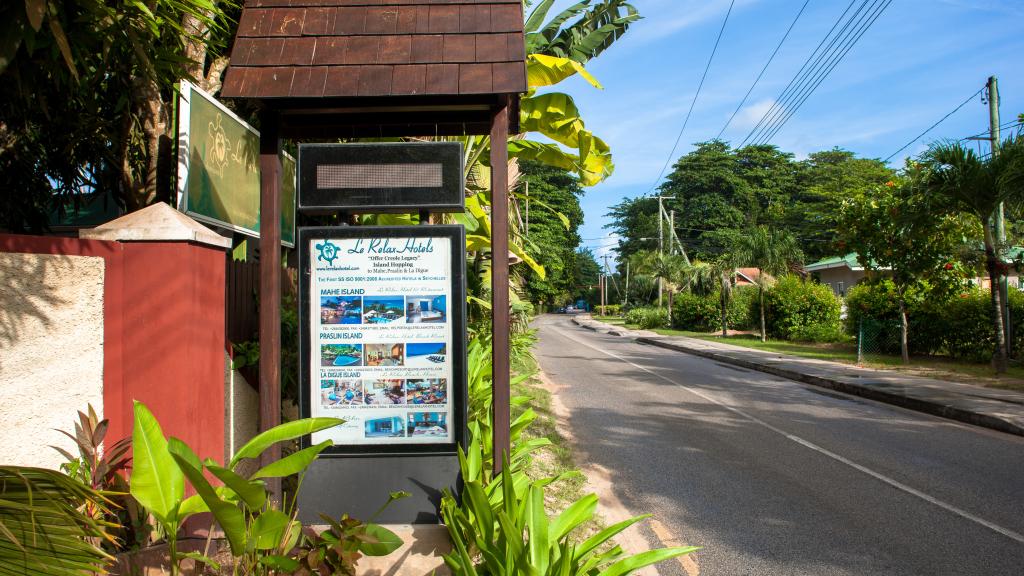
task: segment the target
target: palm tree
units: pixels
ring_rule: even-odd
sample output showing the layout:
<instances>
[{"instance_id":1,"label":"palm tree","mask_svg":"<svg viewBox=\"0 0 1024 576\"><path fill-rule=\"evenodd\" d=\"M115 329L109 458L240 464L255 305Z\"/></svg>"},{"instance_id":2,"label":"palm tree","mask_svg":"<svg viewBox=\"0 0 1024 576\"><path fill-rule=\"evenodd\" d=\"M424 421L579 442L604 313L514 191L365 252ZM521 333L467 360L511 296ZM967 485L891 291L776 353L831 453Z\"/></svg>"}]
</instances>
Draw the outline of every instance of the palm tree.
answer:
<instances>
[{"instance_id":1,"label":"palm tree","mask_svg":"<svg viewBox=\"0 0 1024 576\"><path fill-rule=\"evenodd\" d=\"M994 229L996 216L1001 203L1012 209L1024 205L1024 138L1017 136L1004 141L1000 153L988 158L982 158L956 141L933 144L921 157L924 168L923 178L926 189L947 201L952 210L974 215L983 223L987 273L990 279L993 325L997 346L994 362L997 373L1005 373L1007 365L1007 344L1004 324L1002 295L998 287L1003 266L1000 255L1001 247Z\"/></svg>"},{"instance_id":2,"label":"palm tree","mask_svg":"<svg viewBox=\"0 0 1024 576\"><path fill-rule=\"evenodd\" d=\"M771 229L766 226L761 225L744 235L738 237L731 248L730 254L733 266L750 266L759 268L760 272L757 281L759 296L760 320L760 334L762 343L766 340L766 328L764 304L764 296L766 288L773 278L788 272L793 264L798 264L802 259L802 253L795 238L786 231Z\"/></svg>"},{"instance_id":3,"label":"palm tree","mask_svg":"<svg viewBox=\"0 0 1024 576\"><path fill-rule=\"evenodd\" d=\"M691 264L684 266L682 272L685 286L693 293L702 296L708 296L717 290L719 294L722 332L723 338L727 336L727 309L732 293L732 284L731 279L733 272L733 266L725 259L712 262L695 261Z\"/></svg>"},{"instance_id":4,"label":"palm tree","mask_svg":"<svg viewBox=\"0 0 1024 576\"><path fill-rule=\"evenodd\" d=\"M685 265L681 256L651 251L638 253L634 255L635 262L634 266L638 271L649 275L661 283L666 288L668 297L668 307L670 319L672 310L674 293L685 281Z\"/></svg>"},{"instance_id":5,"label":"palm tree","mask_svg":"<svg viewBox=\"0 0 1024 576\"><path fill-rule=\"evenodd\" d=\"M711 294L718 288L719 276L717 269L713 263L698 260L693 262L688 265L684 265L681 271L681 277L684 288L699 296L706 296Z\"/></svg>"}]
</instances>

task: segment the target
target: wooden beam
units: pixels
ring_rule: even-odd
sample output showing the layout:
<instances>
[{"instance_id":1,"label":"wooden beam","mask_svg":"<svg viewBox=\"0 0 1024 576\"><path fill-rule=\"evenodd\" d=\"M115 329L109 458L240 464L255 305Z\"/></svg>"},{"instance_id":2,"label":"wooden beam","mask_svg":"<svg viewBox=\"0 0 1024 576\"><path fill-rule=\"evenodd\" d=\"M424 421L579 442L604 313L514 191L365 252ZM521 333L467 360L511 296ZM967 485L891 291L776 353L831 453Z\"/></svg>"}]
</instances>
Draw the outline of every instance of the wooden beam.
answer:
<instances>
[{"instance_id":1,"label":"wooden beam","mask_svg":"<svg viewBox=\"0 0 1024 576\"><path fill-rule=\"evenodd\" d=\"M494 474L501 472L503 456L510 454L510 353L509 342L510 320L509 316L508 211L508 155L507 140L509 132L509 110L507 98L501 98L493 113L490 140L490 156L492 191L491 223L492 231L492 334L493 374L492 394L493 418L492 428L493 434Z\"/></svg>"},{"instance_id":2,"label":"wooden beam","mask_svg":"<svg viewBox=\"0 0 1024 576\"><path fill-rule=\"evenodd\" d=\"M260 407L259 412L259 430L265 431L279 424L281 408L280 373L281 344L280 337L281 265L281 183L282 171L279 157L281 146L279 135L279 117L275 111L264 111L261 115L260 164L261 175L260 200L260 236L259 243L260 255L259 327L260 349L259 376ZM276 444L264 453L261 466L280 458L280 446ZM272 482L269 486L276 499L280 501L280 482Z\"/></svg>"}]
</instances>

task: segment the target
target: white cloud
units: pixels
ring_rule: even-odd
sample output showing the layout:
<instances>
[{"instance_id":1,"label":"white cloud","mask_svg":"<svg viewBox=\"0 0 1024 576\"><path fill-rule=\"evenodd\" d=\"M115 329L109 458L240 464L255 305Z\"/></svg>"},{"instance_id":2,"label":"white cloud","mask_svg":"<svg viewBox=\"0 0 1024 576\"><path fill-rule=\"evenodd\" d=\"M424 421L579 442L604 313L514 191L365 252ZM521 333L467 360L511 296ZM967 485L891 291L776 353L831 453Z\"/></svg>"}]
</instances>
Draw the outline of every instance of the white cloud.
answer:
<instances>
[{"instance_id":1,"label":"white cloud","mask_svg":"<svg viewBox=\"0 0 1024 576\"><path fill-rule=\"evenodd\" d=\"M775 103L774 99L766 99L744 106L737 114L730 125L730 129L745 130L753 128L770 109Z\"/></svg>"}]
</instances>

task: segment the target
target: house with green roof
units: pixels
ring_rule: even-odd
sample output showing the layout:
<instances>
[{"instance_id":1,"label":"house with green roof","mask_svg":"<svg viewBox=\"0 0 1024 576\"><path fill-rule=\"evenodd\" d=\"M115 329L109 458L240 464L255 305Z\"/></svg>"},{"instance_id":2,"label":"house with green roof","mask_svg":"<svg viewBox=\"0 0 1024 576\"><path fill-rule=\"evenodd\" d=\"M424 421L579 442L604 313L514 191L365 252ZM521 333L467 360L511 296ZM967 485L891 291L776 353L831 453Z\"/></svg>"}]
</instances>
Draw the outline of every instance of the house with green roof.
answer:
<instances>
[{"instance_id":1,"label":"house with green roof","mask_svg":"<svg viewBox=\"0 0 1024 576\"><path fill-rule=\"evenodd\" d=\"M869 272L859 262L856 253L851 253L841 257L830 257L805 266L805 271L830 287L837 296L844 297L848 290L868 276ZM1007 277L1008 284L1024 291L1024 277L1017 271L1013 269L1012 264L1024 260L1024 247L1015 246L1007 248L1004 252L1004 260L1011 268ZM982 267L971 281L975 285L987 289L990 281ZM878 270L884 274L885 268Z\"/></svg>"},{"instance_id":2,"label":"house with green roof","mask_svg":"<svg viewBox=\"0 0 1024 576\"><path fill-rule=\"evenodd\" d=\"M858 261L856 253L851 253L844 256L827 258L805 266L805 271L812 274L823 284L827 285L839 296L844 296L849 289L868 276L868 272Z\"/></svg>"}]
</instances>

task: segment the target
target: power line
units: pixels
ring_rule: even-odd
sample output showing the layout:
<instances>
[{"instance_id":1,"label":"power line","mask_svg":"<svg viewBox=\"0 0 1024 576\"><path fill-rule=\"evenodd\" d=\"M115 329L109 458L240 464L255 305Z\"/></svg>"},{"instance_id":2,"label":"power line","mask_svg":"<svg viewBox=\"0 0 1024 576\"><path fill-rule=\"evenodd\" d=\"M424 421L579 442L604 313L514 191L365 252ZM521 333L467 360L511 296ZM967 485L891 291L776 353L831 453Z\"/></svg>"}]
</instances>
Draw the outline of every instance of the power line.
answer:
<instances>
[{"instance_id":1,"label":"power line","mask_svg":"<svg viewBox=\"0 0 1024 576\"><path fill-rule=\"evenodd\" d=\"M782 128L795 114L803 104L824 81L852 49L861 38L891 3L893 0L888 0L883 4L879 5L873 13L869 15L859 24L860 28L852 33L856 35L850 39L840 48L841 53L834 55L830 61L825 64L828 68L821 72L812 80L813 84L804 90L798 97L798 101L787 110L786 114L762 140L761 144L765 144L772 140Z\"/></svg>"},{"instance_id":2,"label":"power line","mask_svg":"<svg viewBox=\"0 0 1024 576\"><path fill-rule=\"evenodd\" d=\"M806 0L780 41L777 45L769 58L755 80L717 136L716 139L720 139L722 135L740 110L753 90L756 86L780 49L804 11L810 0Z\"/></svg>"},{"instance_id":3,"label":"power line","mask_svg":"<svg viewBox=\"0 0 1024 576\"><path fill-rule=\"evenodd\" d=\"M986 129L978 133L959 139L961 141L976 139L980 137L985 137L987 138L990 134L990 129ZM1003 124L999 127L1000 131L1010 129L1015 126L1020 125L1024 125L1024 122L1017 120L1012 120Z\"/></svg>"},{"instance_id":4,"label":"power line","mask_svg":"<svg viewBox=\"0 0 1024 576\"><path fill-rule=\"evenodd\" d=\"M769 116L777 107L782 98L788 93L793 84L799 78L821 48L852 7L857 0L851 0L851 2L840 16L826 35L800 68L797 73L790 81L776 100L765 114L758 122L740 145L741 148L758 129L762 126Z\"/></svg>"},{"instance_id":5,"label":"power line","mask_svg":"<svg viewBox=\"0 0 1024 576\"><path fill-rule=\"evenodd\" d=\"M673 157L690 118L696 102L698 98L723 34L723 33L736 0L731 0L730 4L717 37L711 54L709 58L695 94L678 135L664 165L655 181L647 193L648 195L657 187L658 183L664 175Z\"/></svg>"},{"instance_id":6,"label":"power line","mask_svg":"<svg viewBox=\"0 0 1024 576\"><path fill-rule=\"evenodd\" d=\"M750 143L755 145L778 124L799 97L812 82L811 77L816 78L824 66L822 62L828 59L830 62L836 53L837 43L843 42L850 36L848 31L855 20L859 22L862 13L868 4L868 0L863 0L851 17L845 21L838 33L833 36L824 49L818 54L810 65L797 81L792 90L786 97L779 101L776 110L752 139Z\"/></svg>"},{"instance_id":7,"label":"power line","mask_svg":"<svg viewBox=\"0 0 1024 576\"><path fill-rule=\"evenodd\" d=\"M802 87L788 106L780 107L781 115L775 119L774 125L765 129L760 137L756 139L758 144L765 144L772 140L782 128L795 114L798 110L839 64L893 1L885 0L878 4L874 4L859 17L855 14L847 24L857 20L850 32L845 34L837 47L830 52L827 56L823 54L815 65L821 64L816 72L811 72L805 79Z\"/></svg>"},{"instance_id":8,"label":"power line","mask_svg":"<svg viewBox=\"0 0 1024 576\"><path fill-rule=\"evenodd\" d=\"M961 109L965 105L982 92L985 88L981 88L966 99L955 108L933 124L928 128L885 159L883 163L888 163L892 158L917 141L922 137L940 124L949 117Z\"/></svg>"}]
</instances>

